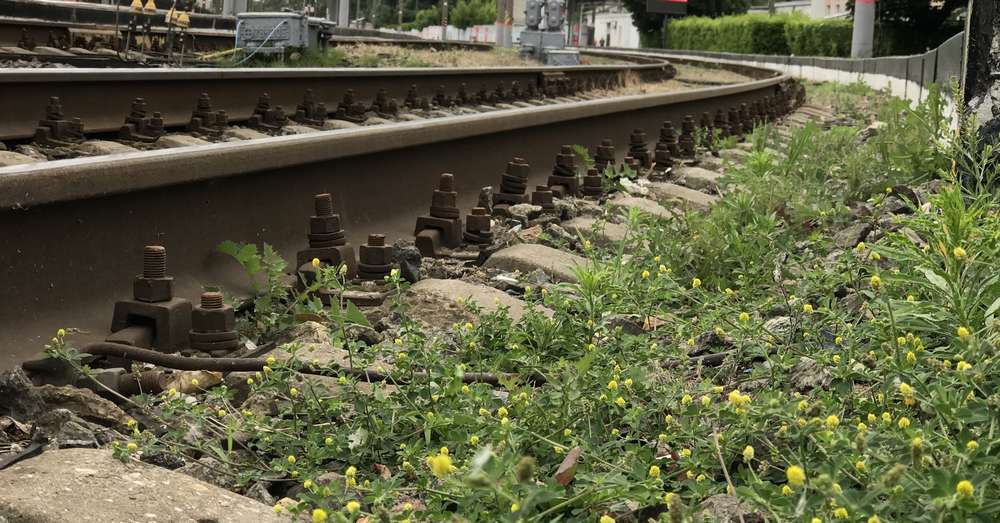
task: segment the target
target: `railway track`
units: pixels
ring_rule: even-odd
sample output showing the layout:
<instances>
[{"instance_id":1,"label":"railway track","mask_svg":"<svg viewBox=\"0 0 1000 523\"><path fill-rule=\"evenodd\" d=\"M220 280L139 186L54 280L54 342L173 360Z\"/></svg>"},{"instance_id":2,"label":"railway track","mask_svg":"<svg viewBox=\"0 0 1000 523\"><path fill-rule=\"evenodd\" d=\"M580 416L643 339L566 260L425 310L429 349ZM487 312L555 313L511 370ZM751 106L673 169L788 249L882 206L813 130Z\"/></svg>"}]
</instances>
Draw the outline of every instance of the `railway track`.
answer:
<instances>
[{"instance_id":1,"label":"railway track","mask_svg":"<svg viewBox=\"0 0 1000 523\"><path fill-rule=\"evenodd\" d=\"M561 145L579 144L591 147L611 138L618 161L624 160L631 131L640 127L654 136L665 120L680 125L686 115L730 115L730 109L766 107L772 117L792 105L788 78L771 71L740 69L758 78L746 83L679 92L627 96L298 135L51 162L0 169L0 236L6 245L0 253L6 299L0 305L0 337L5 343L0 368L34 356L56 328L80 328L78 343L106 338L114 301L131 297L133 279L143 266L142 245L156 244L166 247L175 295L195 299L206 286L219 286L233 294L246 294L249 285L240 267L214 248L225 240L270 244L287 260L304 248L315 194L329 193L348 242L359 246L374 232L390 239L413 237L415 217L425 214L441 173L453 173L458 209L473 208L484 185L498 186L505 166L514 156L526 161L527 187L544 186ZM455 71L409 71L396 76L380 71L305 71L282 71L293 86L274 92L298 99L318 82L342 82L345 74L370 83L365 92L395 83L400 91L420 77L426 86L448 85L454 88L470 79ZM280 87L278 71L235 72L222 79L199 72L163 83L186 88L184 114L190 115L190 94L205 90L205 82L228 85L243 108L255 101L259 93L235 94L242 80ZM94 129L118 129L122 112L110 111L111 89L106 96L79 93L73 102L93 114ZM499 81L538 76L552 69L533 71L474 71L469 73ZM55 88L74 96L70 81L34 86L33 101L45 100ZM166 102L179 87L156 87L151 75L132 81L145 82ZM560 72L569 76L607 74L609 65ZM27 136L27 115L4 131L5 136ZM91 92L100 76L76 76ZM662 61L637 66L662 72ZM123 76L115 81L126 87L138 85ZM0 90L17 88L11 81L0 83ZM648 56L631 53L639 61L650 61ZM30 122L37 123L37 108Z\"/></svg>"}]
</instances>

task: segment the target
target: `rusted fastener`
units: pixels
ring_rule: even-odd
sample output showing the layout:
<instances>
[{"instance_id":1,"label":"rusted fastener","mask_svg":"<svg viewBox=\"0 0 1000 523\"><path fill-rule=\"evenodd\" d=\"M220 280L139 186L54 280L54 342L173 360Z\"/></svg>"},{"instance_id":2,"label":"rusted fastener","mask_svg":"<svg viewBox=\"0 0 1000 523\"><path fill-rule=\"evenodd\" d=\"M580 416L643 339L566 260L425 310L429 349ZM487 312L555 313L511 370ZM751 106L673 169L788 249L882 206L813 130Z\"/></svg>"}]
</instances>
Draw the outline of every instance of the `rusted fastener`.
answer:
<instances>
[{"instance_id":1,"label":"rusted fastener","mask_svg":"<svg viewBox=\"0 0 1000 523\"><path fill-rule=\"evenodd\" d=\"M413 109L429 109L429 101L425 98L419 98L417 95L417 89L415 84L411 84L403 105L408 108Z\"/></svg>"},{"instance_id":2,"label":"rusted fastener","mask_svg":"<svg viewBox=\"0 0 1000 523\"><path fill-rule=\"evenodd\" d=\"M643 129L634 129L630 135L629 150L629 155L639 161L641 166L646 168L650 167L652 163L652 159L647 146L647 136Z\"/></svg>"},{"instance_id":3,"label":"rusted fastener","mask_svg":"<svg viewBox=\"0 0 1000 523\"><path fill-rule=\"evenodd\" d=\"M83 124L80 118L66 119L61 104L59 97L50 97L45 110L45 115L37 127L34 139L37 144L49 146L67 146L80 143L85 139L83 132Z\"/></svg>"},{"instance_id":4,"label":"rusted fastener","mask_svg":"<svg viewBox=\"0 0 1000 523\"><path fill-rule=\"evenodd\" d=\"M166 274L166 250L163 246L151 245L143 248L143 272L133 280L133 299L119 301L115 304L111 330L113 334L130 327L143 327L152 328L152 347L163 352L175 352L187 346L191 322L192 304L187 300L173 296L173 278ZM108 340L126 341L112 334Z\"/></svg>"},{"instance_id":5,"label":"rusted fastener","mask_svg":"<svg viewBox=\"0 0 1000 523\"><path fill-rule=\"evenodd\" d=\"M504 86L503 82L499 81L494 92L495 103L502 103L510 101L510 96Z\"/></svg>"},{"instance_id":6,"label":"rusted fastener","mask_svg":"<svg viewBox=\"0 0 1000 523\"><path fill-rule=\"evenodd\" d=\"M478 245L488 245L492 243L493 239L493 233L491 229L492 221L486 208L482 207L474 207L466 218L465 227L465 231L463 237L466 243Z\"/></svg>"},{"instance_id":7,"label":"rusted fastener","mask_svg":"<svg viewBox=\"0 0 1000 523\"><path fill-rule=\"evenodd\" d=\"M546 211L555 209L554 200L554 195L551 189L546 186L536 186L536 190L531 193L531 203L542 207L542 209Z\"/></svg>"},{"instance_id":8,"label":"rusted fastener","mask_svg":"<svg viewBox=\"0 0 1000 523\"><path fill-rule=\"evenodd\" d=\"M676 133L671 121L664 121L659 132L659 138L657 145L663 144L667 147L672 158L678 158L680 155L680 150L677 141Z\"/></svg>"},{"instance_id":9,"label":"rusted fastener","mask_svg":"<svg viewBox=\"0 0 1000 523\"><path fill-rule=\"evenodd\" d=\"M525 93L525 99L529 99L528 100L537 98L539 95L537 87L534 82L530 82L526 84Z\"/></svg>"},{"instance_id":10,"label":"rusted fastener","mask_svg":"<svg viewBox=\"0 0 1000 523\"><path fill-rule=\"evenodd\" d=\"M752 133L754 125L752 118L749 111L749 107L747 103L741 103L739 107L739 115L743 134L748 134Z\"/></svg>"},{"instance_id":11,"label":"rusted fastener","mask_svg":"<svg viewBox=\"0 0 1000 523\"><path fill-rule=\"evenodd\" d=\"M515 157L507 164L505 172L502 176L499 192L494 193L492 201L495 212L497 207L526 203L530 202L530 197L525 194L527 189L530 167L524 159Z\"/></svg>"},{"instance_id":12,"label":"rusted fastener","mask_svg":"<svg viewBox=\"0 0 1000 523\"><path fill-rule=\"evenodd\" d=\"M211 99L207 93L202 93L199 98L195 109L192 113L188 126L188 131L199 134L214 137L220 137L228 124L228 118L226 112L222 110L213 110Z\"/></svg>"},{"instance_id":13,"label":"rusted fastener","mask_svg":"<svg viewBox=\"0 0 1000 523\"><path fill-rule=\"evenodd\" d=\"M678 144L680 151L680 157L685 158L693 158L695 155L695 143L694 139L695 125L694 117L691 115L686 115L682 121L681 133L678 139Z\"/></svg>"},{"instance_id":14,"label":"rusted fastener","mask_svg":"<svg viewBox=\"0 0 1000 523\"><path fill-rule=\"evenodd\" d=\"M279 132L281 128L287 124L288 119L281 106L271 106L271 102L269 93L264 93L259 99L255 108L247 123L247 126L256 129L270 133L275 133Z\"/></svg>"},{"instance_id":15,"label":"rusted fastener","mask_svg":"<svg viewBox=\"0 0 1000 523\"><path fill-rule=\"evenodd\" d=\"M571 196L575 196L579 194L579 181L577 177L575 158L571 145L563 145L557 157L552 173L548 178L548 186L555 196L561 198Z\"/></svg>"},{"instance_id":16,"label":"rusted fastener","mask_svg":"<svg viewBox=\"0 0 1000 523\"><path fill-rule=\"evenodd\" d=\"M357 262L354 249L347 241L341 223L341 218L339 214L334 213L332 196L328 193L314 195L314 205L315 215L310 218L310 223L308 237L309 248L298 251L296 258L296 266L301 274L310 282L309 278L314 275L315 271L310 262L314 259L318 259L322 263L335 267L346 266L347 270L346 277L354 277L357 271Z\"/></svg>"},{"instance_id":17,"label":"rusted fastener","mask_svg":"<svg viewBox=\"0 0 1000 523\"><path fill-rule=\"evenodd\" d=\"M717 130L719 138L724 138L730 136L732 133L728 120L725 113L722 109L717 109L714 119L713 125L713 129Z\"/></svg>"},{"instance_id":18,"label":"rusted fastener","mask_svg":"<svg viewBox=\"0 0 1000 523\"><path fill-rule=\"evenodd\" d=\"M28 50L33 50L37 45L35 40L32 35L28 32L27 28L21 28L21 35L16 45L20 48Z\"/></svg>"},{"instance_id":19,"label":"rusted fastener","mask_svg":"<svg viewBox=\"0 0 1000 523\"><path fill-rule=\"evenodd\" d=\"M511 99L516 100L520 100L524 98L524 94L519 82L517 80L513 80L511 86L510 95Z\"/></svg>"},{"instance_id":20,"label":"rusted fastener","mask_svg":"<svg viewBox=\"0 0 1000 523\"><path fill-rule=\"evenodd\" d=\"M488 105L496 102L495 94L487 89L485 84L481 84L480 87L475 96L476 103Z\"/></svg>"},{"instance_id":21,"label":"rusted fastener","mask_svg":"<svg viewBox=\"0 0 1000 523\"><path fill-rule=\"evenodd\" d=\"M398 115L398 103L393 99L389 99L385 89L379 89L373 102L369 110L373 112L378 116L382 118L392 118Z\"/></svg>"},{"instance_id":22,"label":"rusted fastener","mask_svg":"<svg viewBox=\"0 0 1000 523\"><path fill-rule=\"evenodd\" d=\"M432 102L435 105L442 108L447 108L452 106L453 102L451 98L447 95L444 85L439 85L435 92Z\"/></svg>"},{"instance_id":23,"label":"rusted fastener","mask_svg":"<svg viewBox=\"0 0 1000 523\"><path fill-rule=\"evenodd\" d=\"M739 136L743 134L742 122L739 115L738 107L729 107L728 114L728 120L730 132L730 136Z\"/></svg>"},{"instance_id":24,"label":"rusted fastener","mask_svg":"<svg viewBox=\"0 0 1000 523\"><path fill-rule=\"evenodd\" d=\"M454 188L454 175L445 173L440 176L438 188L433 192L429 215L421 216L417 218L415 229L415 245L424 257L438 257L440 247L455 248L461 244L462 236L462 222L457 204L457 193Z\"/></svg>"},{"instance_id":25,"label":"rusted fastener","mask_svg":"<svg viewBox=\"0 0 1000 523\"><path fill-rule=\"evenodd\" d=\"M583 178L583 185L580 191L587 197L598 199L604 194L604 177L598 171L596 168L590 167Z\"/></svg>"},{"instance_id":26,"label":"rusted fastener","mask_svg":"<svg viewBox=\"0 0 1000 523\"><path fill-rule=\"evenodd\" d=\"M703 136L703 142L704 146L710 149L713 148L715 140L715 131L712 122L712 118L709 112L702 112L699 122L699 127Z\"/></svg>"},{"instance_id":27,"label":"rusted fastener","mask_svg":"<svg viewBox=\"0 0 1000 523\"><path fill-rule=\"evenodd\" d=\"M124 125L120 128L119 137L123 140L148 143L155 142L158 138L164 134L164 126L162 117L159 112L152 113L152 116L148 116L147 105L145 99L141 97L138 97L133 100L129 114L125 119Z\"/></svg>"},{"instance_id":28,"label":"rusted fastener","mask_svg":"<svg viewBox=\"0 0 1000 523\"><path fill-rule=\"evenodd\" d=\"M366 119L364 106L356 101L353 89L348 89L344 94L343 98L336 111L335 118L342 120L349 121L353 123L361 123Z\"/></svg>"},{"instance_id":29,"label":"rusted fastener","mask_svg":"<svg viewBox=\"0 0 1000 523\"><path fill-rule=\"evenodd\" d=\"M295 114L292 119L300 124L318 127L322 127L328 115L327 109L324 103L316 102L312 89L306 89L303 97L303 101L297 106Z\"/></svg>"},{"instance_id":30,"label":"rusted fastener","mask_svg":"<svg viewBox=\"0 0 1000 523\"><path fill-rule=\"evenodd\" d=\"M614 171L615 169L615 148L611 139L603 139L601 143L597 148L594 157L594 166L600 174L604 175L609 167Z\"/></svg>"},{"instance_id":31,"label":"rusted fastener","mask_svg":"<svg viewBox=\"0 0 1000 523\"><path fill-rule=\"evenodd\" d=\"M232 307L225 304L221 292L204 292L200 298L200 306L194 308L192 312L191 328L189 336L191 350L205 352L214 357L224 357L239 348L239 339L235 324L235 313Z\"/></svg>"},{"instance_id":32,"label":"rusted fastener","mask_svg":"<svg viewBox=\"0 0 1000 523\"><path fill-rule=\"evenodd\" d=\"M359 247L359 255L358 278L366 280L383 280L385 276L389 275L392 265L392 246L385 245L385 236L382 234L369 234L367 242Z\"/></svg>"},{"instance_id":33,"label":"rusted fastener","mask_svg":"<svg viewBox=\"0 0 1000 523\"><path fill-rule=\"evenodd\" d=\"M468 92L466 83L462 82L458 87L456 95L453 101L455 105L466 105L472 102L472 100Z\"/></svg>"},{"instance_id":34,"label":"rusted fastener","mask_svg":"<svg viewBox=\"0 0 1000 523\"><path fill-rule=\"evenodd\" d=\"M670 152L670 149L665 142L657 142L654 152L654 164L653 164L655 172L662 174L668 171L673 165L673 158Z\"/></svg>"}]
</instances>

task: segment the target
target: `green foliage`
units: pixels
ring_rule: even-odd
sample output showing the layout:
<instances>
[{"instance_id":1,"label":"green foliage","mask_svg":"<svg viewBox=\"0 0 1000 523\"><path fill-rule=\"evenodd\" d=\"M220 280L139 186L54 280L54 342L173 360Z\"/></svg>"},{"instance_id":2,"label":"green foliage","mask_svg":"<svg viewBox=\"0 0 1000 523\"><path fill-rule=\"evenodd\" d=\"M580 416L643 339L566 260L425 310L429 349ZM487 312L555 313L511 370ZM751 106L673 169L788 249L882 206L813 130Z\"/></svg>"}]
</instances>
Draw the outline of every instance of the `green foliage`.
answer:
<instances>
[{"instance_id":1,"label":"green foliage","mask_svg":"<svg viewBox=\"0 0 1000 523\"><path fill-rule=\"evenodd\" d=\"M317 266L316 283L279 301L296 304L285 315L308 311L329 326L326 341L284 344L260 372L193 395L171 391L135 399L149 417L115 453L125 459L162 452L206 461L238 492L258 482L295 501L277 509L321 521L524 521L700 521L705 500L728 492L750 507L747 521L995 521L1000 518L997 427L1000 348L1000 197L988 190L999 170L989 147L980 153L973 138L949 133L938 96L913 110L861 86L811 88L810 96L871 110L860 115L886 122L875 135L859 137L866 120L821 131L811 124L783 136L763 125L749 138L747 157L726 169L720 201L707 213L687 212L676 218L653 218L632 208L618 220L628 231L624 240L599 247L584 241L577 282L524 287L525 314L516 322L503 308L489 314L466 302L472 322L426 328L402 302L398 274L389 277L390 309L378 311L380 321L395 318L383 341L365 346L346 334L366 321L343 301L327 309L312 296L319 288L343 289L339 268ZM271 273L281 265L252 246L228 243L219 247L253 274ZM879 222L879 233L852 249L836 246L833 231L865 219ZM936 178L942 188L901 214L888 212L892 198L907 198L908 186ZM61 331L49 346L49 353L78 364ZM346 362L319 361L315 345L344 354ZM464 383L475 372L501 373L493 383ZM581 455L567 476L555 476L574 449ZM383 382L364 383L365 369L388 375ZM533 387L523 376L543 374L548 383ZM698 358L721 357L714 366Z\"/></svg>"},{"instance_id":2,"label":"green foliage","mask_svg":"<svg viewBox=\"0 0 1000 523\"><path fill-rule=\"evenodd\" d=\"M852 22L844 20L814 20L801 15L783 15L771 16L754 14L755 15L729 16L715 19L691 17L670 21L666 27L666 47L671 48L759 54L791 54L809 56L850 56Z\"/></svg>"},{"instance_id":3,"label":"green foliage","mask_svg":"<svg viewBox=\"0 0 1000 523\"><path fill-rule=\"evenodd\" d=\"M489 0L460 0L449 12L449 23L459 28L464 29L476 25L490 24L495 23L496 17L496 2Z\"/></svg>"},{"instance_id":4,"label":"green foliage","mask_svg":"<svg viewBox=\"0 0 1000 523\"><path fill-rule=\"evenodd\" d=\"M929 2L909 0L879 0L876 11L875 48L875 56L905 55L921 53L934 48L964 29L964 19L955 14L962 14L968 5L967 0L944 0ZM848 0L847 7L853 12L855 0Z\"/></svg>"},{"instance_id":5,"label":"green foliage","mask_svg":"<svg viewBox=\"0 0 1000 523\"><path fill-rule=\"evenodd\" d=\"M792 17L785 26L785 35L790 53L799 56L818 56L849 57L853 27L852 21L835 19L815 19L800 17Z\"/></svg>"}]
</instances>

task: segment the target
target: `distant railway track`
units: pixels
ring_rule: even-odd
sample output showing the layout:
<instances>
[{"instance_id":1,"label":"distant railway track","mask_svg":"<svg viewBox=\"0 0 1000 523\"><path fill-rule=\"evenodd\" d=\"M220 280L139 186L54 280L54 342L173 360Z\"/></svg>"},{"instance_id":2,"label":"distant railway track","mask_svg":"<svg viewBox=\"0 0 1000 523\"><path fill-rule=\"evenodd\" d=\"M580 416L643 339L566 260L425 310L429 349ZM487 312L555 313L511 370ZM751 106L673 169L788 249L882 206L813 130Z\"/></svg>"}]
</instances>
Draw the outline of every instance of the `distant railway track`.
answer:
<instances>
[{"instance_id":1,"label":"distant railway track","mask_svg":"<svg viewBox=\"0 0 1000 523\"><path fill-rule=\"evenodd\" d=\"M679 125L686 115L725 113L744 104L776 111L787 109L790 78L766 69L739 69L754 81L687 91L616 97L247 141L48 162L0 169L0 236L6 244L0 255L6 299L0 303L0 367L32 357L58 327L82 328L84 341L106 337L113 301L131 295L132 278L142 266L142 245L157 244L166 246L176 295L195 299L205 285L220 285L230 292L245 292L247 283L241 269L214 248L224 240L271 243L287 260L303 247L314 194L330 192L348 240L358 246L371 233L383 233L389 239L412 237L414 218L425 212L440 173L454 173L459 209L474 207L480 187L499 183L505 164L516 156L530 164L528 186L544 185L561 144L597 145L603 138L615 140L619 161L626 154L628 137L634 128L647 129L652 141L664 120ZM178 111L177 125L189 116L197 93L225 87L227 93L212 100L227 100L236 118L246 113L263 90L292 107L307 87L336 100L348 87L370 95L382 87L397 97L416 82L429 94L440 84L456 90L461 83L538 81L553 68L530 68L523 70L320 71L316 70L190 71L180 73L141 71L137 79L73 71L62 80L46 71L15 73L35 82L28 97L11 104L18 83L0 76L0 98L17 125L5 124L4 136L25 137L33 131L45 101L57 89L71 115L79 106L94 129L118 129L132 96L146 96L153 110L160 103ZM620 75L629 69L662 74L664 63L641 53L615 53L645 63L628 66L595 66L555 71L574 78ZM166 87L155 87L158 72Z\"/></svg>"}]
</instances>

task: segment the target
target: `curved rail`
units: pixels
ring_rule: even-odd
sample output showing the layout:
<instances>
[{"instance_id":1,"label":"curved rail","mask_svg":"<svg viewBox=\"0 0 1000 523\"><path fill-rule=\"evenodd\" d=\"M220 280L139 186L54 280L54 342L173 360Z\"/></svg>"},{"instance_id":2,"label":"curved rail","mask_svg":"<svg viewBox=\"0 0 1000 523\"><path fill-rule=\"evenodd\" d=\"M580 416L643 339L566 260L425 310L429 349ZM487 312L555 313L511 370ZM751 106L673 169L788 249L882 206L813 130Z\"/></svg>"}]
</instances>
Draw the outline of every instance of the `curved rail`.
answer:
<instances>
[{"instance_id":1,"label":"curved rail","mask_svg":"<svg viewBox=\"0 0 1000 523\"><path fill-rule=\"evenodd\" d=\"M674 73L667 59L643 56L642 63L556 67L408 68L244 68L218 69L191 68L183 69L28 69L0 70L0 97L4 116L0 121L0 139L28 138L33 136L50 97L59 97L67 117L81 118L87 133L116 132L122 125L134 98L143 96L150 111L160 112L167 127L186 126L201 93L209 93L215 110L225 110L231 121L238 122L249 118L263 93L269 94L273 105L294 109L301 101L306 90L312 89L316 103L324 103L330 111L335 109L347 91L352 89L358 102L368 102L383 88L389 98L404 99L411 86L415 86L420 96L432 96L439 87L453 97L463 84L473 93L483 85L490 91L501 85L508 90L515 80L523 87L530 85L541 86L547 78L560 77L586 85L619 85L627 74L637 74L646 79L667 79Z\"/></svg>"},{"instance_id":2,"label":"curved rail","mask_svg":"<svg viewBox=\"0 0 1000 523\"><path fill-rule=\"evenodd\" d=\"M90 332L77 343L104 339L114 300L130 297L132 279L141 266L142 245L156 243L166 246L176 296L197 298L204 285L218 285L235 294L247 291L247 280L235 262L214 250L224 240L271 244L287 260L303 247L314 193L331 192L349 241L359 245L369 233L385 233L388 239L412 237L415 217L426 212L439 173L454 172L460 209L474 207L481 187L498 183L505 163L517 155L531 164L529 186L544 182L561 144L597 145L605 137L623 145L634 127L654 133L664 122L758 100L774 94L789 77L759 69L760 81L681 92L630 96L275 138L50 162L4 169L0 177L0 237L6 242L0 256L6 299L0 302L0 337L6 349L0 353L0 368L35 355L56 329L74 327ZM618 146L619 159L627 150Z\"/></svg>"}]
</instances>

